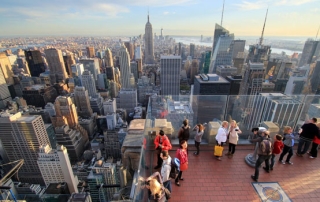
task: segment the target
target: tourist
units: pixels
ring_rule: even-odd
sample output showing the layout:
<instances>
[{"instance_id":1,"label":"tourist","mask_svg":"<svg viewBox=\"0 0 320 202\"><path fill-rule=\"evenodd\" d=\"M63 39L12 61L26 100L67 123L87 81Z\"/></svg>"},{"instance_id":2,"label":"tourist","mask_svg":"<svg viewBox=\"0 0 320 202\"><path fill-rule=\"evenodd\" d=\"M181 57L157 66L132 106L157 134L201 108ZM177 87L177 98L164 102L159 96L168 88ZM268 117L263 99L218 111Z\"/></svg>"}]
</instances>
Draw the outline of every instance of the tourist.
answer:
<instances>
[{"instance_id":1,"label":"tourist","mask_svg":"<svg viewBox=\"0 0 320 202\"><path fill-rule=\"evenodd\" d=\"M272 144L269 138L269 131L262 131L261 134L261 136L256 138L257 139L251 139L250 142L257 142L259 143L259 147L257 152L258 154L258 159L256 160L255 169L255 174L253 175L251 175L251 177L254 181L258 181L259 175L259 169L262 163L265 162L265 167L262 168L267 172L269 172L269 160L271 156L272 152ZM261 143L264 142L266 142L263 140L268 140L266 141L268 145L268 146L264 147L266 148L264 152L262 145L261 147Z\"/></svg>"},{"instance_id":2,"label":"tourist","mask_svg":"<svg viewBox=\"0 0 320 202\"><path fill-rule=\"evenodd\" d=\"M316 135L319 133L319 129L318 128L315 124L317 123L317 119L315 118L313 118L311 119L301 127L300 136L297 152L297 156L301 157L306 153L309 148L311 143Z\"/></svg>"},{"instance_id":3,"label":"tourist","mask_svg":"<svg viewBox=\"0 0 320 202\"><path fill-rule=\"evenodd\" d=\"M163 186L162 179L159 173L160 172L156 172L151 175L151 176L147 178L146 183L146 188L149 189L148 197L150 202L165 202L166 200L165 191Z\"/></svg>"},{"instance_id":4,"label":"tourist","mask_svg":"<svg viewBox=\"0 0 320 202\"><path fill-rule=\"evenodd\" d=\"M172 158L169 156L168 151L162 151L160 154L161 159L162 157L163 163L161 169L161 174L164 187L168 189L171 193L172 190L171 185L170 173L171 169L171 162Z\"/></svg>"},{"instance_id":5,"label":"tourist","mask_svg":"<svg viewBox=\"0 0 320 202\"><path fill-rule=\"evenodd\" d=\"M273 170L276 155L280 154L284 147L284 143L282 142L282 138L283 139L281 135L277 134L275 137L275 141L274 141L272 153L271 158L270 170Z\"/></svg>"},{"instance_id":6,"label":"tourist","mask_svg":"<svg viewBox=\"0 0 320 202\"><path fill-rule=\"evenodd\" d=\"M309 152L311 160L312 159L317 157L318 150L318 146L320 143L320 122L315 125L318 127L318 135L315 136L313 140L311 151Z\"/></svg>"},{"instance_id":7,"label":"tourist","mask_svg":"<svg viewBox=\"0 0 320 202\"><path fill-rule=\"evenodd\" d=\"M195 142L195 146L197 150L198 151L194 152L194 155L199 155L199 149L203 134L204 134L204 126L201 124L197 124L193 129L195 132L196 130L195 138L194 136Z\"/></svg>"},{"instance_id":8,"label":"tourist","mask_svg":"<svg viewBox=\"0 0 320 202\"><path fill-rule=\"evenodd\" d=\"M163 130L160 130L159 133L154 140L155 148L157 151L157 166L154 167L154 169L158 169L161 168L163 161L160 156L161 151L169 151L172 147L171 142L170 144L169 138L165 135Z\"/></svg>"},{"instance_id":9,"label":"tourist","mask_svg":"<svg viewBox=\"0 0 320 202\"><path fill-rule=\"evenodd\" d=\"M180 170L178 174L178 175L175 180L175 184L178 186L180 186L179 180L183 181L184 179L182 177L182 172L188 169L188 161L187 148L188 146L186 140L182 140L180 143L180 147L176 152L176 158L178 158L180 162Z\"/></svg>"},{"instance_id":10,"label":"tourist","mask_svg":"<svg viewBox=\"0 0 320 202\"><path fill-rule=\"evenodd\" d=\"M284 139L283 137L284 148L279 158L279 162L283 164L288 164L293 165L293 164L290 160L293 154L293 150L294 142L295 139L299 139L299 138L294 136L292 132L293 131L291 127L289 126L285 126L284 129ZM285 162L284 160L283 162L283 157L288 153L288 155Z\"/></svg>"},{"instance_id":11,"label":"tourist","mask_svg":"<svg viewBox=\"0 0 320 202\"><path fill-rule=\"evenodd\" d=\"M219 146L224 146L222 145L226 142L228 133L228 123L227 121L223 121L221 126L218 130L216 137L216 144ZM221 162L221 156L216 156L217 160L220 160Z\"/></svg>"},{"instance_id":12,"label":"tourist","mask_svg":"<svg viewBox=\"0 0 320 202\"><path fill-rule=\"evenodd\" d=\"M227 157L232 158L234 153L235 153L235 148L238 142L239 136L237 135L242 133L242 132L239 128L235 120L232 120L230 123L229 131L228 135L229 143L229 149L227 154L226 152L226 156L229 156Z\"/></svg>"},{"instance_id":13,"label":"tourist","mask_svg":"<svg viewBox=\"0 0 320 202\"><path fill-rule=\"evenodd\" d=\"M190 135L190 128L188 119L185 119L183 122L183 124L178 133L179 144L182 140L186 140L184 141L188 142Z\"/></svg>"}]
</instances>

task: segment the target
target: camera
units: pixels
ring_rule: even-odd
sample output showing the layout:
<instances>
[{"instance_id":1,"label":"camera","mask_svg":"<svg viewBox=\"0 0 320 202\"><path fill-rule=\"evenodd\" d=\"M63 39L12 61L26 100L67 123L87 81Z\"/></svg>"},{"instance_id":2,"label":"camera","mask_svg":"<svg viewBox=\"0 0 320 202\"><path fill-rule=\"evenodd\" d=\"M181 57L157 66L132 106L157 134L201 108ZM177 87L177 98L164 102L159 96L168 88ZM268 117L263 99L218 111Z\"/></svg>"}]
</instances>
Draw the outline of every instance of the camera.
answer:
<instances>
[{"instance_id":1,"label":"camera","mask_svg":"<svg viewBox=\"0 0 320 202\"><path fill-rule=\"evenodd\" d=\"M239 131L239 129L235 129L235 131Z\"/></svg>"}]
</instances>

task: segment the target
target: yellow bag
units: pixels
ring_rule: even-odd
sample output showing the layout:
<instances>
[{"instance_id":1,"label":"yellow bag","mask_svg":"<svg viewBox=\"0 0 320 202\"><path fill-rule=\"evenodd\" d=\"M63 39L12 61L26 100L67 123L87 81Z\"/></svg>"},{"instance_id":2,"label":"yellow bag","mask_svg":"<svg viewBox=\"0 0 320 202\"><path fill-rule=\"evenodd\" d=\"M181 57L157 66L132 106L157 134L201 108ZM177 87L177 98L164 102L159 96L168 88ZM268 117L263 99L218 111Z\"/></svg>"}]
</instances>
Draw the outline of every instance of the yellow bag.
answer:
<instances>
[{"instance_id":1,"label":"yellow bag","mask_svg":"<svg viewBox=\"0 0 320 202\"><path fill-rule=\"evenodd\" d=\"M215 145L214 148L214 156L220 156L218 157L222 156L223 152L223 147L218 145Z\"/></svg>"}]
</instances>

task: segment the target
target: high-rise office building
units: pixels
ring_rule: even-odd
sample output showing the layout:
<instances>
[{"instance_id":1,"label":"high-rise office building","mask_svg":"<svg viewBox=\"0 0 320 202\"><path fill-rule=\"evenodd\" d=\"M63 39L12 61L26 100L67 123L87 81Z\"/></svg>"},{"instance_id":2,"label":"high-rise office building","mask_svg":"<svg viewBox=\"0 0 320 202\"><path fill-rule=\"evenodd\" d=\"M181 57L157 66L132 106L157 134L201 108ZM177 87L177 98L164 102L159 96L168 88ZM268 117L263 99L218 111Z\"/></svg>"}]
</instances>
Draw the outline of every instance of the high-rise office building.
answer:
<instances>
[{"instance_id":1,"label":"high-rise office building","mask_svg":"<svg viewBox=\"0 0 320 202\"><path fill-rule=\"evenodd\" d=\"M129 54L125 46L122 46L120 49L119 54L120 58L120 62L121 80L121 87L124 88L131 88L130 83L130 76L131 72L130 65L130 59Z\"/></svg>"},{"instance_id":2,"label":"high-rise office building","mask_svg":"<svg viewBox=\"0 0 320 202\"><path fill-rule=\"evenodd\" d=\"M83 64L79 63L71 65L72 77L79 76L81 76L84 71L84 67Z\"/></svg>"},{"instance_id":3,"label":"high-rise office building","mask_svg":"<svg viewBox=\"0 0 320 202\"><path fill-rule=\"evenodd\" d=\"M89 96L94 97L98 96L97 95L96 87L95 85L95 81L93 75L90 71L86 70L85 70L81 76L81 82L82 84L88 92Z\"/></svg>"},{"instance_id":4,"label":"high-rise office building","mask_svg":"<svg viewBox=\"0 0 320 202\"><path fill-rule=\"evenodd\" d=\"M310 80L311 87L311 91L312 93L316 93L319 85L320 85L320 79L319 81L320 75L320 60L318 59L317 61Z\"/></svg>"},{"instance_id":5,"label":"high-rise office building","mask_svg":"<svg viewBox=\"0 0 320 202\"><path fill-rule=\"evenodd\" d=\"M95 56L95 51L94 47L90 46L91 47L86 47L87 55L88 58L94 58Z\"/></svg>"},{"instance_id":6,"label":"high-rise office building","mask_svg":"<svg viewBox=\"0 0 320 202\"><path fill-rule=\"evenodd\" d=\"M176 101L179 96L180 92L180 80L181 60L181 56L166 56L162 55L160 59L160 67L161 75L160 79L161 91L161 95L173 96L173 99L174 97Z\"/></svg>"},{"instance_id":7,"label":"high-rise office building","mask_svg":"<svg viewBox=\"0 0 320 202\"><path fill-rule=\"evenodd\" d=\"M47 61L50 69L50 74L51 82L54 83L64 82L68 77L64 63L62 54L61 50L53 48L51 48L45 50L46 58Z\"/></svg>"},{"instance_id":8,"label":"high-rise office building","mask_svg":"<svg viewBox=\"0 0 320 202\"><path fill-rule=\"evenodd\" d=\"M246 61L248 63L250 61L254 63L262 63L266 61L269 61L271 52L271 46L255 44L256 45L250 45L249 48L249 52L247 56Z\"/></svg>"},{"instance_id":9,"label":"high-rise office building","mask_svg":"<svg viewBox=\"0 0 320 202\"><path fill-rule=\"evenodd\" d=\"M300 111L304 104L302 102L295 98L287 95L284 95L280 93L261 93L262 96L266 98L265 104L264 104L262 116L262 120L271 122L276 123L279 128L283 128L285 126L290 126L294 125L299 118L299 113L296 113Z\"/></svg>"},{"instance_id":10,"label":"high-rise office building","mask_svg":"<svg viewBox=\"0 0 320 202\"><path fill-rule=\"evenodd\" d=\"M56 150L51 149L50 145L41 145L39 151L39 156L37 162L43 179L47 187L51 183L57 183L66 182L71 193L78 193L78 187L77 189L78 181L77 176L74 175L71 166L68 154L66 147L59 145Z\"/></svg>"},{"instance_id":11,"label":"high-rise office building","mask_svg":"<svg viewBox=\"0 0 320 202\"><path fill-rule=\"evenodd\" d=\"M64 125L68 125L72 128L78 125L78 116L75 105L73 103L70 97L60 96L58 97L57 97L54 103L56 114L56 116L52 117L51 116L52 124L56 127L62 126Z\"/></svg>"},{"instance_id":12,"label":"high-rise office building","mask_svg":"<svg viewBox=\"0 0 320 202\"><path fill-rule=\"evenodd\" d=\"M118 95L119 97L119 106L117 107L125 109L128 111L133 110L137 105L137 90L135 89L127 89L121 88Z\"/></svg>"},{"instance_id":13,"label":"high-rise office building","mask_svg":"<svg viewBox=\"0 0 320 202\"><path fill-rule=\"evenodd\" d=\"M224 78L216 74L210 74L204 75L206 74L199 74L201 75L196 75L194 81L194 89L193 94L196 95L229 95L230 89L230 83Z\"/></svg>"},{"instance_id":14,"label":"high-rise office building","mask_svg":"<svg viewBox=\"0 0 320 202\"><path fill-rule=\"evenodd\" d=\"M134 44L132 42L128 41L126 42L124 42L124 46L125 46L128 52L130 57L130 61L133 60L134 56Z\"/></svg>"},{"instance_id":15,"label":"high-rise office building","mask_svg":"<svg viewBox=\"0 0 320 202\"><path fill-rule=\"evenodd\" d=\"M230 82L230 95L238 95L240 91L241 82L242 80L242 76L240 75L235 75L231 76L227 76L226 79L226 80Z\"/></svg>"},{"instance_id":16,"label":"high-rise office building","mask_svg":"<svg viewBox=\"0 0 320 202\"><path fill-rule=\"evenodd\" d=\"M151 23L149 21L149 13L148 16L148 20L145 27L145 49L144 53L145 61L146 64L153 64L155 62L154 53L154 47L153 32Z\"/></svg>"},{"instance_id":17,"label":"high-rise office building","mask_svg":"<svg viewBox=\"0 0 320 202\"><path fill-rule=\"evenodd\" d=\"M104 113L105 115L109 113L116 113L117 108L116 103L116 99L112 99L108 100L105 100L103 103Z\"/></svg>"},{"instance_id":18,"label":"high-rise office building","mask_svg":"<svg viewBox=\"0 0 320 202\"><path fill-rule=\"evenodd\" d=\"M6 82L5 78L2 71L0 69L0 109L2 109L6 107L7 106L7 102L12 100L11 99L11 98L7 83Z\"/></svg>"},{"instance_id":19,"label":"high-rise office building","mask_svg":"<svg viewBox=\"0 0 320 202\"><path fill-rule=\"evenodd\" d=\"M105 66L107 67L111 67L115 66L113 64L113 59L111 50L108 48L107 50L106 48L105 55Z\"/></svg>"},{"instance_id":20,"label":"high-rise office building","mask_svg":"<svg viewBox=\"0 0 320 202\"><path fill-rule=\"evenodd\" d=\"M107 89L107 79L106 74L98 74L97 81L97 86L99 90L103 90Z\"/></svg>"},{"instance_id":21,"label":"high-rise office building","mask_svg":"<svg viewBox=\"0 0 320 202\"><path fill-rule=\"evenodd\" d=\"M304 65L306 66L299 67L291 72L291 75L287 83L286 88L284 94L289 95L299 95L303 93L304 88L308 81L308 78L310 69L310 65Z\"/></svg>"},{"instance_id":22,"label":"high-rise office building","mask_svg":"<svg viewBox=\"0 0 320 202\"><path fill-rule=\"evenodd\" d=\"M219 65L218 67L217 65L216 71L217 75L219 75L223 77L224 78L226 78L228 76L238 75L237 74L238 69L235 67L227 65Z\"/></svg>"},{"instance_id":23,"label":"high-rise office building","mask_svg":"<svg viewBox=\"0 0 320 202\"><path fill-rule=\"evenodd\" d=\"M23 69L25 74L31 75L30 74L30 73L29 69L28 64L25 57L19 57L18 59L17 57L17 61L18 67L19 69Z\"/></svg>"},{"instance_id":24,"label":"high-rise office building","mask_svg":"<svg viewBox=\"0 0 320 202\"><path fill-rule=\"evenodd\" d=\"M50 144L50 143L43 120L42 120L41 116L36 115L23 115L19 112L15 114L1 113L0 116L0 131L1 129L0 138L4 149L10 162L17 161L24 158L24 164L19 171L19 180L22 182L45 185L37 163L39 147L42 145Z\"/></svg>"},{"instance_id":25,"label":"high-rise office building","mask_svg":"<svg viewBox=\"0 0 320 202\"><path fill-rule=\"evenodd\" d=\"M106 75L108 80L115 80L115 76L114 67L112 66L107 66L106 69Z\"/></svg>"},{"instance_id":26,"label":"high-rise office building","mask_svg":"<svg viewBox=\"0 0 320 202\"><path fill-rule=\"evenodd\" d=\"M13 85L14 84L13 75L12 67L9 59L5 53L4 52L0 52L0 70L2 70L3 75L7 84L9 85Z\"/></svg>"},{"instance_id":27,"label":"high-rise office building","mask_svg":"<svg viewBox=\"0 0 320 202\"><path fill-rule=\"evenodd\" d=\"M202 73L206 74L209 73L209 70L211 58L212 53L211 55L211 51L206 51L204 54L204 61L202 71Z\"/></svg>"},{"instance_id":28,"label":"high-rise office building","mask_svg":"<svg viewBox=\"0 0 320 202\"><path fill-rule=\"evenodd\" d=\"M299 62L299 67L303 66L307 64L310 64L316 61L320 56L320 41L315 41L312 39L310 39L306 41L302 52L301 58Z\"/></svg>"},{"instance_id":29,"label":"high-rise office building","mask_svg":"<svg viewBox=\"0 0 320 202\"><path fill-rule=\"evenodd\" d=\"M189 55L193 58L195 57L195 44L191 43L190 44L190 51Z\"/></svg>"},{"instance_id":30,"label":"high-rise office building","mask_svg":"<svg viewBox=\"0 0 320 202\"><path fill-rule=\"evenodd\" d=\"M265 71L264 68L264 64L262 63L254 63L250 61L249 62L248 67L246 68L242 82L240 92L240 94L245 95L256 95L262 92L262 84L264 80L263 76Z\"/></svg>"},{"instance_id":31,"label":"high-rise office building","mask_svg":"<svg viewBox=\"0 0 320 202\"><path fill-rule=\"evenodd\" d=\"M229 31L221 26L222 25L216 24L215 23L215 27L213 39L213 44L211 53L213 54L215 50L217 44L219 40L220 36L228 34L227 35L229 34Z\"/></svg>"},{"instance_id":32,"label":"high-rise office building","mask_svg":"<svg viewBox=\"0 0 320 202\"><path fill-rule=\"evenodd\" d=\"M130 64L131 73L134 75L135 82L137 82L139 77L138 66L138 62L134 61L133 60Z\"/></svg>"},{"instance_id":33,"label":"high-rise office building","mask_svg":"<svg viewBox=\"0 0 320 202\"><path fill-rule=\"evenodd\" d=\"M22 96L26 101L28 104L29 105L34 105L32 106L44 108L45 105L50 102L53 103L58 95L57 90L52 86L47 86L42 84L38 84L36 85L32 85L28 87L25 87L22 91Z\"/></svg>"},{"instance_id":34,"label":"high-rise office building","mask_svg":"<svg viewBox=\"0 0 320 202\"><path fill-rule=\"evenodd\" d=\"M93 113L92 109L90 105L90 102L88 92L85 88L86 87L80 86L76 86L74 92L74 101L77 108L78 115L82 117L91 117Z\"/></svg>"},{"instance_id":35,"label":"high-rise office building","mask_svg":"<svg viewBox=\"0 0 320 202\"><path fill-rule=\"evenodd\" d=\"M95 81L97 80L97 75L101 73L100 72L99 59L97 58L93 58L89 59L82 59L78 61L83 64L84 68L84 70L89 70L93 76Z\"/></svg>"},{"instance_id":36,"label":"high-rise office building","mask_svg":"<svg viewBox=\"0 0 320 202\"><path fill-rule=\"evenodd\" d=\"M193 59L191 64L190 73L190 84L194 84L195 75L197 75L199 71L199 61L197 59Z\"/></svg>"},{"instance_id":37,"label":"high-rise office building","mask_svg":"<svg viewBox=\"0 0 320 202\"><path fill-rule=\"evenodd\" d=\"M139 45L136 47L135 48L134 56L135 60L142 59L142 55L141 46Z\"/></svg>"},{"instance_id":38,"label":"high-rise office building","mask_svg":"<svg viewBox=\"0 0 320 202\"><path fill-rule=\"evenodd\" d=\"M75 62L77 61L75 61L73 53L67 52L67 54L63 56L63 58L67 74L70 76L68 77L72 77L72 71L71 66L77 63Z\"/></svg>"},{"instance_id":39,"label":"high-rise office building","mask_svg":"<svg viewBox=\"0 0 320 202\"><path fill-rule=\"evenodd\" d=\"M234 35L232 34L227 34L223 35L220 35L217 42L213 53L212 54L209 71L209 73L216 73L216 70L217 66L222 65L232 65L232 59L233 49L232 43L234 39Z\"/></svg>"},{"instance_id":40,"label":"high-rise office building","mask_svg":"<svg viewBox=\"0 0 320 202\"><path fill-rule=\"evenodd\" d=\"M41 73L45 72L45 64L42 57L41 52L38 50L31 50L29 51L25 50L25 54L26 60L28 64L29 69L31 76L39 77Z\"/></svg>"}]
</instances>

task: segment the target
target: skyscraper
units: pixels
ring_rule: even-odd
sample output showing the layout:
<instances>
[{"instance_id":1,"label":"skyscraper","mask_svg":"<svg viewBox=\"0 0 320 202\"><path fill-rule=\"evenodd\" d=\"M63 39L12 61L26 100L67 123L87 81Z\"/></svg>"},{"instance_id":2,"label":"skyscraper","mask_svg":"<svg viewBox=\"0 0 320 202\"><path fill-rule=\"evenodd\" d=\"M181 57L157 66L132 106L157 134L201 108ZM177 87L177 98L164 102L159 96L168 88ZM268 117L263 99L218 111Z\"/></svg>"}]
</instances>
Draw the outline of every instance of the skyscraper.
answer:
<instances>
[{"instance_id":1,"label":"skyscraper","mask_svg":"<svg viewBox=\"0 0 320 202\"><path fill-rule=\"evenodd\" d=\"M19 160L24 159L24 164L19 171L19 180L22 182L45 185L37 163L39 147L43 145L51 144L50 143L43 120L40 115L23 115L19 112L15 114L11 114L5 113L0 114L0 138L2 142L2 145L7 155L10 162Z\"/></svg>"},{"instance_id":2,"label":"skyscraper","mask_svg":"<svg viewBox=\"0 0 320 202\"><path fill-rule=\"evenodd\" d=\"M190 53L189 54L192 58L193 59L195 55L195 44L191 43L190 44Z\"/></svg>"},{"instance_id":3,"label":"skyscraper","mask_svg":"<svg viewBox=\"0 0 320 202\"><path fill-rule=\"evenodd\" d=\"M256 63L263 63L265 61L269 61L271 52L271 46L255 44L256 45L250 45L249 48L249 52L247 56L246 62L248 63L250 61Z\"/></svg>"},{"instance_id":4,"label":"skyscraper","mask_svg":"<svg viewBox=\"0 0 320 202\"><path fill-rule=\"evenodd\" d=\"M212 54L214 53L216 46L218 42L220 36L228 34L227 35L229 34L229 31L221 26L222 25L216 24L215 25L214 37L212 49Z\"/></svg>"},{"instance_id":5,"label":"skyscraper","mask_svg":"<svg viewBox=\"0 0 320 202\"><path fill-rule=\"evenodd\" d=\"M302 52L301 58L299 62L299 67L304 66L302 65L310 64L316 61L320 56L320 41L315 41L311 39L310 39L306 41Z\"/></svg>"},{"instance_id":6,"label":"skyscraper","mask_svg":"<svg viewBox=\"0 0 320 202\"><path fill-rule=\"evenodd\" d=\"M61 50L53 48L51 48L45 50L46 57L50 70L50 72L51 82L56 83L56 82L58 83L62 81L64 82L68 77L64 63L62 54Z\"/></svg>"},{"instance_id":7,"label":"skyscraper","mask_svg":"<svg viewBox=\"0 0 320 202\"><path fill-rule=\"evenodd\" d=\"M264 74L264 64L262 63L254 63L250 61L249 62L248 67L246 68L242 82L240 92L240 94L245 95L256 95L262 92L262 84L264 80L263 76Z\"/></svg>"},{"instance_id":8,"label":"skyscraper","mask_svg":"<svg viewBox=\"0 0 320 202\"><path fill-rule=\"evenodd\" d=\"M0 52L0 70L2 70L3 75L7 84L9 85L13 85L14 84L13 75L12 67L9 59L5 53L6 52Z\"/></svg>"},{"instance_id":9,"label":"skyscraper","mask_svg":"<svg viewBox=\"0 0 320 202\"><path fill-rule=\"evenodd\" d=\"M145 27L145 54L144 52L145 59L145 63L148 64L153 64L155 62L154 55L154 48L153 33L152 26L150 22L149 21L149 13L148 16L148 20Z\"/></svg>"},{"instance_id":10,"label":"skyscraper","mask_svg":"<svg viewBox=\"0 0 320 202\"><path fill-rule=\"evenodd\" d=\"M50 183L57 183L66 182L71 193L78 193L78 187L77 189L78 181L77 176L74 175L71 166L68 154L66 147L59 145L56 150L51 149L50 145L41 145L39 151L39 156L37 162L43 178L47 187Z\"/></svg>"},{"instance_id":11,"label":"skyscraper","mask_svg":"<svg viewBox=\"0 0 320 202\"><path fill-rule=\"evenodd\" d=\"M108 47L105 52L105 66L108 67L112 67L114 66L113 61L112 53L110 49Z\"/></svg>"},{"instance_id":12,"label":"skyscraper","mask_svg":"<svg viewBox=\"0 0 320 202\"><path fill-rule=\"evenodd\" d=\"M94 47L90 46L92 47L86 47L87 55L88 58L94 58L95 56L95 51Z\"/></svg>"},{"instance_id":13,"label":"skyscraper","mask_svg":"<svg viewBox=\"0 0 320 202\"><path fill-rule=\"evenodd\" d=\"M197 75L199 71L199 61L197 59L193 59L191 64L190 75L190 84L193 84L194 82L195 75Z\"/></svg>"},{"instance_id":14,"label":"skyscraper","mask_svg":"<svg viewBox=\"0 0 320 202\"><path fill-rule=\"evenodd\" d=\"M222 65L232 65L232 60L233 46L231 45L234 38L234 35L232 34L227 34L223 35L220 35L216 44L216 46L212 55L210 64L209 73L216 73L216 70L217 66Z\"/></svg>"},{"instance_id":15,"label":"skyscraper","mask_svg":"<svg viewBox=\"0 0 320 202\"><path fill-rule=\"evenodd\" d=\"M312 93L316 93L319 85L320 85L320 79L319 81L320 75L320 60L317 60L315 68L314 68L312 76L310 80L311 87L311 91Z\"/></svg>"},{"instance_id":16,"label":"skyscraper","mask_svg":"<svg viewBox=\"0 0 320 202\"><path fill-rule=\"evenodd\" d=\"M81 76L81 82L82 84L88 92L89 96L94 97L98 96L97 95L96 87L95 85L95 81L93 75L90 71L86 70L85 70Z\"/></svg>"},{"instance_id":17,"label":"skyscraper","mask_svg":"<svg viewBox=\"0 0 320 202\"><path fill-rule=\"evenodd\" d=\"M128 41L126 42L124 42L125 47L126 47L130 57L130 61L133 60L134 56L134 44L132 42Z\"/></svg>"},{"instance_id":18,"label":"skyscraper","mask_svg":"<svg viewBox=\"0 0 320 202\"><path fill-rule=\"evenodd\" d=\"M114 67L112 66L107 66L106 69L106 75L108 80L115 80L115 76Z\"/></svg>"},{"instance_id":19,"label":"skyscraper","mask_svg":"<svg viewBox=\"0 0 320 202\"><path fill-rule=\"evenodd\" d=\"M160 67L161 75L160 79L161 91L161 95L167 95L171 96L172 95L176 100L179 96L180 92L180 80L181 60L181 56L166 56L162 55L160 59Z\"/></svg>"},{"instance_id":20,"label":"skyscraper","mask_svg":"<svg viewBox=\"0 0 320 202\"><path fill-rule=\"evenodd\" d=\"M26 60L28 64L29 69L31 76L38 77L39 77L41 73L45 72L45 65L40 51L38 50L31 50L29 51L25 50L25 54Z\"/></svg>"},{"instance_id":21,"label":"skyscraper","mask_svg":"<svg viewBox=\"0 0 320 202\"><path fill-rule=\"evenodd\" d=\"M7 83L6 82L5 78L2 71L1 70L0 68L0 109L2 109L6 107L7 103L7 101L11 101L11 98Z\"/></svg>"},{"instance_id":22,"label":"skyscraper","mask_svg":"<svg viewBox=\"0 0 320 202\"><path fill-rule=\"evenodd\" d=\"M78 61L83 64L85 70L89 70L93 76L95 81L97 80L97 75L100 74L100 69L99 62L98 58L92 58L88 59L82 59Z\"/></svg>"},{"instance_id":23,"label":"skyscraper","mask_svg":"<svg viewBox=\"0 0 320 202\"><path fill-rule=\"evenodd\" d=\"M75 104L77 108L77 113L78 111L79 116L84 117L91 117L93 113L91 108L90 103L88 92L85 88L86 87L80 86L76 86L74 92L74 98Z\"/></svg>"},{"instance_id":24,"label":"skyscraper","mask_svg":"<svg viewBox=\"0 0 320 202\"><path fill-rule=\"evenodd\" d=\"M120 58L120 62L121 80L121 87L124 88L131 88L130 82L129 78L130 79L131 70L130 67L130 59L129 54L125 46L122 46L120 49L119 54Z\"/></svg>"},{"instance_id":25,"label":"skyscraper","mask_svg":"<svg viewBox=\"0 0 320 202\"><path fill-rule=\"evenodd\" d=\"M75 62L77 61L75 61L73 53L68 52L64 57L63 55L63 58L67 74L70 76L68 77L72 77L72 71L71 66L77 63Z\"/></svg>"}]
</instances>

